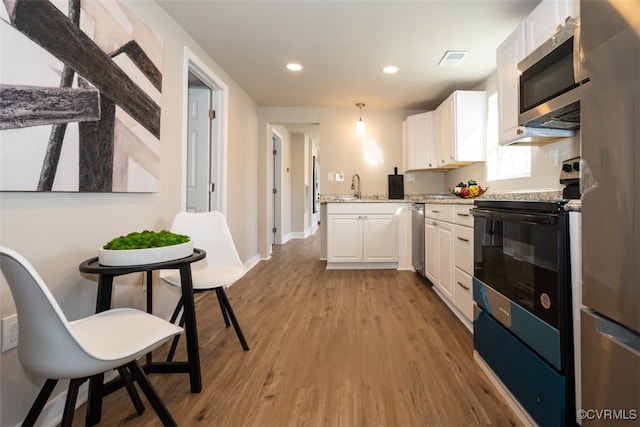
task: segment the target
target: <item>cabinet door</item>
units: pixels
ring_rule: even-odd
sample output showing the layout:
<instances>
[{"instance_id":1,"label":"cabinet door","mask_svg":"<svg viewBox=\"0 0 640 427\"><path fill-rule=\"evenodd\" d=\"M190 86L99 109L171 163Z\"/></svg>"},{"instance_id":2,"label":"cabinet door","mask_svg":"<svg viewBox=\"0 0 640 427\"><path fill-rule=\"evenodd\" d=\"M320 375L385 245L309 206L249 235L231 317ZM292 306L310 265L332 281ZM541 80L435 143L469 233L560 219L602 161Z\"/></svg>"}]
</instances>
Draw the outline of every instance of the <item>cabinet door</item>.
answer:
<instances>
[{"instance_id":1,"label":"cabinet door","mask_svg":"<svg viewBox=\"0 0 640 427\"><path fill-rule=\"evenodd\" d=\"M468 91L460 90L454 92L451 105L452 134L449 160L453 163L460 162L473 162L485 160L485 140L486 118L486 91Z\"/></svg>"},{"instance_id":2,"label":"cabinet door","mask_svg":"<svg viewBox=\"0 0 640 427\"><path fill-rule=\"evenodd\" d=\"M398 233L397 218L395 215L367 215L362 218L363 224L363 261L368 262L397 262L398 258L397 252L397 237Z\"/></svg>"},{"instance_id":3,"label":"cabinet door","mask_svg":"<svg viewBox=\"0 0 640 427\"><path fill-rule=\"evenodd\" d=\"M454 290L454 304L467 319L471 321L473 320L473 309L472 286L472 279L470 275L455 267L455 274L454 279L455 283Z\"/></svg>"},{"instance_id":4,"label":"cabinet door","mask_svg":"<svg viewBox=\"0 0 640 427\"><path fill-rule=\"evenodd\" d=\"M519 135L523 131L518 124L518 113L519 109L518 100L518 64L525 56L525 26L522 22L515 30L497 49L497 85L498 107L498 135L499 143L506 143L511 141Z\"/></svg>"},{"instance_id":5,"label":"cabinet door","mask_svg":"<svg viewBox=\"0 0 640 427\"><path fill-rule=\"evenodd\" d=\"M418 170L432 168L434 167L434 120L435 112L427 112L407 117L405 121L406 130L405 147L405 170Z\"/></svg>"},{"instance_id":6,"label":"cabinet door","mask_svg":"<svg viewBox=\"0 0 640 427\"><path fill-rule=\"evenodd\" d=\"M437 265L437 277L436 284L441 291L451 300L453 300L453 235L452 224L443 222L438 222L436 227L437 231L437 245L438 251L437 256L438 260Z\"/></svg>"},{"instance_id":7,"label":"cabinet door","mask_svg":"<svg viewBox=\"0 0 640 427\"><path fill-rule=\"evenodd\" d=\"M454 139L453 94L437 107L435 120L436 122L436 162L438 167L445 167L453 157L454 153Z\"/></svg>"},{"instance_id":8,"label":"cabinet door","mask_svg":"<svg viewBox=\"0 0 640 427\"><path fill-rule=\"evenodd\" d=\"M574 0L542 0L540 4L535 8L525 20L526 26L526 42L527 54L532 52L543 43L552 37L558 30L558 26L564 24L567 17L572 15L574 7Z\"/></svg>"},{"instance_id":9,"label":"cabinet door","mask_svg":"<svg viewBox=\"0 0 640 427\"><path fill-rule=\"evenodd\" d=\"M455 266L468 274L473 274L473 253L474 249L473 242L474 237L473 234L473 228L457 225L456 224L454 231L455 233L454 246Z\"/></svg>"},{"instance_id":10,"label":"cabinet door","mask_svg":"<svg viewBox=\"0 0 640 427\"><path fill-rule=\"evenodd\" d=\"M434 285L437 281L437 254L438 250L437 243L437 222L430 219L425 219L425 275Z\"/></svg>"},{"instance_id":11,"label":"cabinet door","mask_svg":"<svg viewBox=\"0 0 640 427\"><path fill-rule=\"evenodd\" d=\"M327 238L327 260L330 262L357 262L362 261L362 215L328 215Z\"/></svg>"}]
</instances>

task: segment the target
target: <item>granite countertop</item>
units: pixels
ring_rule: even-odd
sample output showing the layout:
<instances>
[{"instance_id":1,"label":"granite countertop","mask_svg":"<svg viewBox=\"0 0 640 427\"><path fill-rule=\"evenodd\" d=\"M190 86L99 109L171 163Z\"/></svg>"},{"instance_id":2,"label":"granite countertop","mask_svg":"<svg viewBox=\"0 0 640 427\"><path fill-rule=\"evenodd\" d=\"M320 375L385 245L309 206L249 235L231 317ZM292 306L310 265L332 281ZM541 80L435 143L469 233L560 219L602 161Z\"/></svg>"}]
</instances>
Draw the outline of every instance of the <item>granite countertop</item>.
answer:
<instances>
[{"instance_id":1,"label":"granite countertop","mask_svg":"<svg viewBox=\"0 0 640 427\"><path fill-rule=\"evenodd\" d=\"M336 194L322 195L319 200L320 203L428 203L451 204L466 204L473 205L476 199L485 200L535 200L556 201L563 200L562 194L562 190L530 190L532 191L496 192L488 192L483 195L476 198L463 198L457 197L451 194L406 194L404 199L388 199L388 195L364 195L360 198L355 198L351 195L340 195ZM570 211L581 211L581 200L570 200L565 206L565 210Z\"/></svg>"}]
</instances>

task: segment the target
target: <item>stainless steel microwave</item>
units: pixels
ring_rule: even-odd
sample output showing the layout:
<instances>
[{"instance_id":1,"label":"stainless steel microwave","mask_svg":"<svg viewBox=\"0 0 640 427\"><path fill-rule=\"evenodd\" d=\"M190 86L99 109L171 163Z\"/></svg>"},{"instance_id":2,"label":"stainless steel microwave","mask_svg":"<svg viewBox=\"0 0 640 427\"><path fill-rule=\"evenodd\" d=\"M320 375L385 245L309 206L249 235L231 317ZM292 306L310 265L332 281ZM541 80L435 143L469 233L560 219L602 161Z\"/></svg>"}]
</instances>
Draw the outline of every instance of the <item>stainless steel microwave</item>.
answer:
<instances>
[{"instance_id":1,"label":"stainless steel microwave","mask_svg":"<svg viewBox=\"0 0 640 427\"><path fill-rule=\"evenodd\" d=\"M519 125L527 127L571 130L580 128L580 83L587 79L582 67L582 56L580 52L580 27L578 18L570 18L565 24L554 36L530 54L518 64L519 78Z\"/></svg>"}]
</instances>

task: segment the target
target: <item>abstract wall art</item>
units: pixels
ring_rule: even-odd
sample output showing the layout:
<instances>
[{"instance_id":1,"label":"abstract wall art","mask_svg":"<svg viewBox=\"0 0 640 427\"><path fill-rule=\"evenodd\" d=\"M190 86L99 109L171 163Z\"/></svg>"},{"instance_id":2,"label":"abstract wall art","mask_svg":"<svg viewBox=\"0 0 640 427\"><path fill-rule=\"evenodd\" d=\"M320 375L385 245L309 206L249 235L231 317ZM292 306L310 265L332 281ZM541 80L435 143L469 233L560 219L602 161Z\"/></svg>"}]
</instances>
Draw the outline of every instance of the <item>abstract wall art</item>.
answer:
<instances>
[{"instance_id":1,"label":"abstract wall art","mask_svg":"<svg viewBox=\"0 0 640 427\"><path fill-rule=\"evenodd\" d=\"M4 7L0 6L0 150L0 191L127 192L159 192L160 131L163 43L161 38L118 1L112 0L3 0Z\"/></svg>"}]
</instances>

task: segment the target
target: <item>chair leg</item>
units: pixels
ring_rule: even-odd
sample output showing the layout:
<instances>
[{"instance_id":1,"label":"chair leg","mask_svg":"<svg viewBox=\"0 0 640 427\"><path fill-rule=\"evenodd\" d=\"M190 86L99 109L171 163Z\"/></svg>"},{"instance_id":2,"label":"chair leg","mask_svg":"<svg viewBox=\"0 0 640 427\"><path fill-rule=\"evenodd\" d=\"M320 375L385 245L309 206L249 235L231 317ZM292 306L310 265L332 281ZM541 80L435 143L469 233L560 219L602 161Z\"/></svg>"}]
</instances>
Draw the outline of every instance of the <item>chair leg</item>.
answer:
<instances>
[{"instance_id":1,"label":"chair leg","mask_svg":"<svg viewBox=\"0 0 640 427\"><path fill-rule=\"evenodd\" d=\"M220 307L224 320L225 324L227 328L230 326L229 318L225 307L223 302L219 294L216 292L217 297ZM217 292L217 287L216 290Z\"/></svg>"},{"instance_id":2,"label":"chair leg","mask_svg":"<svg viewBox=\"0 0 640 427\"><path fill-rule=\"evenodd\" d=\"M89 388L86 413L85 422L85 426L93 426L98 424L101 420L102 406L102 401L104 394L104 373L101 373L94 376L89 379Z\"/></svg>"},{"instance_id":3,"label":"chair leg","mask_svg":"<svg viewBox=\"0 0 640 427\"><path fill-rule=\"evenodd\" d=\"M62 419L61 423L61 427L71 427L75 410L75 405L77 398L78 392L80 387L86 380L86 378L79 379L71 379L69 385Z\"/></svg>"},{"instance_id":4,"label":"chair leg","mask_svg":"<svg viewBox=\"0 0 640 427\"><path fill-rule=\"evenodd\" d=\"M128 370L123 367L119 367L118 371L124 383L128 393L136 410L139 415L144 414L145 408L139 395L134 385L130 374Z\"/></svg>"},{"instance_id":5,"label":"chair leg","mask_svg":"<svg viewBox=\"0 0 640 427\"><path fill-rule=\"evenodd\" d=\"M235 330L244 351L249 351L249 347L245 339L239 324L234 313L227 296L224 288L220 287L215 289L218 297L223 305L224 305L225 309L228 314L230 319L233 324Z\"/></svg>"},{"instance_id":6,"label":"chair leg","mask_svg":"<svg viewBox=\"0 0 640 427\"><path fill-rule=\"evenodd\" d=\"M46 381L29 411L25 419L22 424L22 426L33 426L49 398L55 387L58 381L57 379L47 379Z\"/></svg>"},{"instance_id":7,"label":"chair leg","mask_svg":"<svg viewBox=\"0 0 640 427\"><path fill-rule=\"evenodd\" d=\"M145 395L157 414L164 426L177 426L177 424L173 417L144 372L137 360L135 360L126 365L126 368L130 371L133 378L139 385Z\"/></svg>"}]
</instances>

